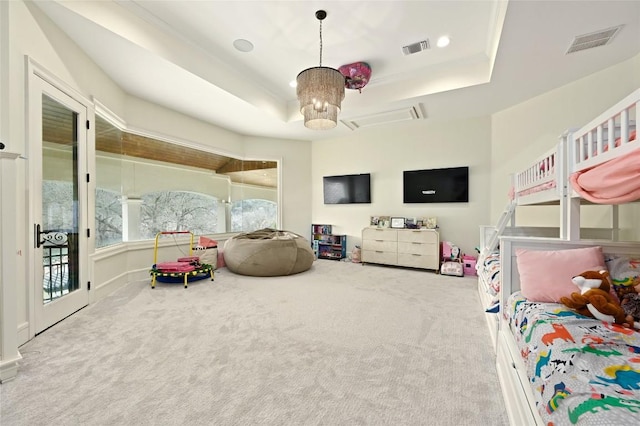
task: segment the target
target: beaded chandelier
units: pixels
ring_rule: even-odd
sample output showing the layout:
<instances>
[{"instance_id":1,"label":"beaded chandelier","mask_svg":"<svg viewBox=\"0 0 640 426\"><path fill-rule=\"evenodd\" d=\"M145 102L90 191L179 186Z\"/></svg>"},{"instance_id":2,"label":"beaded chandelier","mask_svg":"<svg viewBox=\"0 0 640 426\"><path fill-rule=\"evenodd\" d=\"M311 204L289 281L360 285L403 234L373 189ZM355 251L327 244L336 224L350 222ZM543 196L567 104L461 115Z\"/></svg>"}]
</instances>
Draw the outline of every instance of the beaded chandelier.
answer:
<instances>
[{"instance_id":1,"label":"beaded chandelier","mask_svg":"<svg viewBox=\"0 0 640 426\"><path fill-rule=\"evenodd\" d=\"M319 10L314 14L320 23L320 66L306 69L299 73L297 77L297 95L300 105L300 111L304 118L304 125L308 128L316 130L333 129L337 124L337 117L341 107L341 103L345 95L345 76L336 69L322 66L322 21L327 15L324 10Z\"/></svg>"}]
</instances>

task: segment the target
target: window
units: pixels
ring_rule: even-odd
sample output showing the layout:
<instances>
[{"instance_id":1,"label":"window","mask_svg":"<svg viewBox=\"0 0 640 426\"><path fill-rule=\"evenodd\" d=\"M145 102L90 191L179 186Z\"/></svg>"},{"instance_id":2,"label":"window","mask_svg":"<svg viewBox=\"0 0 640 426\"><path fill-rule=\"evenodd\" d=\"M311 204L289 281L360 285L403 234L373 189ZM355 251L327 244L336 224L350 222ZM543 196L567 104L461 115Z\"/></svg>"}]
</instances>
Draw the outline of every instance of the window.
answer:
<instances>
[{"instance_id":1,"label":"window","mask_svg":"<svg viewBox=\"0 0 640 426\"><path fill-rule=\"evenodd\" d=\"M71 212L73 207L73 186L71 182L66 181L44 180L42 193L43 203L43 221L42 225L44 230L68 230L73 229L73 221Z\"/></svg>"},{"instance_id":2,"label":"window","mask_svg":"<svg viewBox=\"0 0 640 426\"><path fill-rule=\"evenodd\" d=\"M213 197L197 193L177 191L161 191L142 195L142 201L140 227L140 236L144 239L153 239L159 231L190 231L195 235L200 235L216 233L218 216L217 218L218 201Z\"/></svg>"},{"instance_id":3,"label":"window","mask_svg":"<svg viewBox=\"0 0 640 426\"><path fill-rule=\"evenodd\" d=\"M95 206L96 248L103 247L121 242L123 241L122 234L123 229L122 216L122 199L119 193L105 189L96 188Z\"/></svg>"},{"instance_id":4,"label":"window","mask_svg":"<svg viewBox=\"0 0 640 426\"><path fill-rule=\"evenodd\" d=\"M95 195L96 235L96 248L121 242L155 238L157 232L171 230L188 230L196 235L235 232L246 232L266 227L277 228L277 194L278 170L276 161L256 160L247 161L127 132L113 125L119 121L114 118L110 121L96 114L96 191Z\"/></svg>"},{"instance_id":5,"label":"window","mask_svg":"<svg viewBox=\"0 0 640 426\"><path fill-rule=\"evenodd\" d=\"M277 207L276 203L270 201L259 199L252 199L248 200L244 200L234 203L231 212L232 232L249 232L265 228L277 229Z\"/></svg>"}]
</instances>

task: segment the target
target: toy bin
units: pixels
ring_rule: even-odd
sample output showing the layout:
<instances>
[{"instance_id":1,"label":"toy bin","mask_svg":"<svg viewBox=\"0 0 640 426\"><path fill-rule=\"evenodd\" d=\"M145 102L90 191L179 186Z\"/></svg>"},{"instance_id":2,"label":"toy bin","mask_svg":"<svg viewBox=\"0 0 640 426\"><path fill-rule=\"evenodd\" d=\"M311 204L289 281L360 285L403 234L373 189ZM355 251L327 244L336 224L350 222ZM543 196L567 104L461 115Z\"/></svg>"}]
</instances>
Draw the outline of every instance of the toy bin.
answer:
<instances>
[{"instance_id":1,"label":"toy bin","mask_svg":"<svg viewBox=\"0 0 640 426\"><path fill-rule=\"evenodd\" d=\"M462 258L464 275L476 275L476 268L477 258L468 255L464 255Z\"/></svg>"}]
</instances>

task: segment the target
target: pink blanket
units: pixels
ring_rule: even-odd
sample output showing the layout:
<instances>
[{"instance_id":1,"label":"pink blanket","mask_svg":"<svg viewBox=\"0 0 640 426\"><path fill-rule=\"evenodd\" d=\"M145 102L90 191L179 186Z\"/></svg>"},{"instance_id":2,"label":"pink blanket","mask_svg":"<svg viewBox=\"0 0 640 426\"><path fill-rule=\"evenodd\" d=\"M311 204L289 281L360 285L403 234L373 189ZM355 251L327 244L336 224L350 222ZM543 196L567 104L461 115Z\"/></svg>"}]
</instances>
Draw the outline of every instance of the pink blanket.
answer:
<instances>
[{"instance_id":1,"label":"pink blanket","mask_svg":"<svg viewBox=\"0 0 640 426\"><path fill-rule=\"evenodd\" d=\"M640 149L637 149L624 156L616 158L587 170L574 173L569 177L574 190L579 193L581 197L595 203L604 204L618 204L640 200Z\"/></svg>"},{"instance_id":2,"label":"pink blanket","mask_svg":"<svg viewBox=\"0 0 640 426\"><path fill-rule=\"evenodd\" d=\"M163 273L184 273L193 271L196 269L195 266L187 262L161 262L154 265L155 269Z\"/></svg>"}]
</instances>

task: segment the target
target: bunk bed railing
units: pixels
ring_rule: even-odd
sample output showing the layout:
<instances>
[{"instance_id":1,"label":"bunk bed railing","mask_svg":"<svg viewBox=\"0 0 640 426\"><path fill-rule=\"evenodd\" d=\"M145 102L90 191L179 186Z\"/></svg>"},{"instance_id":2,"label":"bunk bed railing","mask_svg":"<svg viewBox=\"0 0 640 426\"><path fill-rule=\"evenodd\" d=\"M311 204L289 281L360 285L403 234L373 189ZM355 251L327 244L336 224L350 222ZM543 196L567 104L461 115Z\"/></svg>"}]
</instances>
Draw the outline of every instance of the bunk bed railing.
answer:
<instances>
[{"instance_id":1,"label":"bunk bed railing","mask_svg":"<svg viewBox=\"0 0 640 426\"><path fill-rule=\"evenodd\" d=\"M516 207L516 202L512 200L506 206L500 217L496 226L492 230L489 236L483 244L480 251L476 265L476 269L480 268L486 259L498 246L500 237L501 237L507 225L512 218Z\"/></svg>"},{"instance_id":2,"label":"bunk bed railing","mask_svg":"<svg viewBox=\"0 0 640 426\"><path fill-rule=\"evenodd\" d=\"M526 168L514 174L513 181L513 189L515 198L518 205L530 205L548 203L557 203L564 191L565 164L565 136L556 143L552 149L546 152L532 163Z\"/></svg>"},{"instance_id":3,"label":"bunk bed railing","mask_svg":"<svg viewBox=\"0 0 640 426\"><path fill-rule=\"evenodd\" d=\"M557 161L556 154L556 150L554 150L545 154L545 155L528 168L516 174L515 179L516 193L534 188L539 185L554 181Z\"/></svg>"},{"instance_id":4,"label":"bunk bed railing","mask_svg":"<svg viewBox=\"0 0 640 426\"><path fill-rule=\"evenodd\" d=\"M640 146L639 138L635 135L636 129L636 123L640 122L640 89L638 89L605 111L589 123L572 133L569 146L569 173L580 171L604 162L617 156L625 154Z\"/></svg>"}]
</instances>

